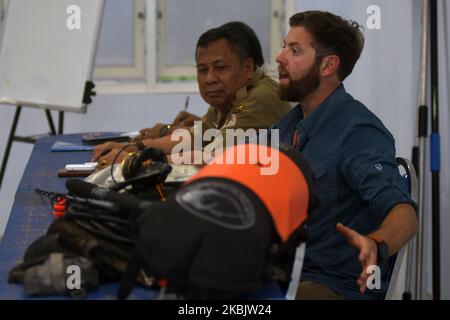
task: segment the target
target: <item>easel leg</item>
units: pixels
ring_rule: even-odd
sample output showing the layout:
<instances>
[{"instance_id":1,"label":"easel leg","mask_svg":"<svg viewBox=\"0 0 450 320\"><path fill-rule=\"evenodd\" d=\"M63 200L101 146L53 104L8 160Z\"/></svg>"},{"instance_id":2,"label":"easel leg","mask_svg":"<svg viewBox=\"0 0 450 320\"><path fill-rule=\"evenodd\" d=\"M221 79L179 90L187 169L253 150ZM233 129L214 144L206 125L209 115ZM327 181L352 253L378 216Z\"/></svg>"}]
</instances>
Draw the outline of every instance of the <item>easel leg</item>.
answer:
<instances>
[{"instance_id":1,"label":"easel leg","mask_svg":"<svg viewBox=\"0 0 450 320\"><path fill-rule=\"evenodd\" d=\"M16 109L8 139L5 152L2 163L1 167L0 176L0 189L2 184L2 183L8 161L11 148L14 141L17 141L29 143L34 143L36 138L24 137L15 135L18 122L20 117L22 106L17 105ZM50 134L55 135L57 134L50 110L45 109L46 116L50 130ZM64 112L60 110L59 114L58 133L61 134L63 133L64 117Z\"/></svg>"},{"instance_id":2,"label":"easel leg","mask_svg":"<svg viewBox=\"0 0 450 320\"><path fill-rule=\"evenodd\" d=\"M63 111L59 111L58 129L58 134L63 134L64 122L64 113Z\"/></svg>"},{"instance_id":3,"label":"easel leg","mask_svg":"<svg viewBox=\"0 0 450 320\"><path fill-rule=\"evenodd\" d=\"M2 163L0 173L0 189L2 184L2 183L7 164L10 152L14 138L17 126L21 111L22 106L17 106L13 120L12 126L10 131L6 147L5 152Z\"/></svg>"},{"instance_id":4,"label":"easel leg","mask_svg":"<svg viewBox=\"0 0 450 320\"><path fill-rule=\"evenodd\" d=\"M45 108L45 112L47 119L50 130L50 134L52 135L56 135L56 131L52 116L50 112L50 110L46 109Z\"/></svg>"}]
</instances>

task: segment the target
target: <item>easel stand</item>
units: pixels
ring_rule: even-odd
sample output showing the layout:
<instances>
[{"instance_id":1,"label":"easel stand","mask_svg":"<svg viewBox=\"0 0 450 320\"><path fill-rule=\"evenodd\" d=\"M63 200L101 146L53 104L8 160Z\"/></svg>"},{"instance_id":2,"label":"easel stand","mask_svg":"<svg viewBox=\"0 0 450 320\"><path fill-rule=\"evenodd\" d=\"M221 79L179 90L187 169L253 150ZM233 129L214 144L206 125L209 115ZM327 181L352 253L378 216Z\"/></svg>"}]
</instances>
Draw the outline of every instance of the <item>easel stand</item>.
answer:
<instances>
[{"instance_id":1,"label":"easel stand","mask_svg":"<svg viewBox=\"0 0 450 320\"><path fill-rule=\"evenodd\" d=\"M42 137L44 135L36 135L27 137L23 136L17 136L16 131L22 109L22 105L17 105L9 135L8 140L6 146L5 153L3 157L0 173L0 190L1 188L3 179L6 169L12 145L14 141L34 144L38 138ZM50 110L46 109L45 108L45 112L50 131L47 135L55 135L57 134L53 120ZM63 134L64 118L64 112L59 110L58 134Z\"/></svg>"}]
</instances>

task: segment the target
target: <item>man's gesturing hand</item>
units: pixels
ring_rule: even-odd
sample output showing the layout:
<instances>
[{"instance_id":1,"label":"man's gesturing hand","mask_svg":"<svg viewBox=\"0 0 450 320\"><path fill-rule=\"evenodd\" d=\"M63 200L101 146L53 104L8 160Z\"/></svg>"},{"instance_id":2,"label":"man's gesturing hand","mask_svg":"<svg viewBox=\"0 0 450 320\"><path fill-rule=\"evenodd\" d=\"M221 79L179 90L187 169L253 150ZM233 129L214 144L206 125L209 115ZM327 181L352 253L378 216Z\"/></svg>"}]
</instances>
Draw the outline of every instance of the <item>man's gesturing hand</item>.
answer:
<instances>
[{"instance_id":1,"label":"man's gesturing hand","mask_svg":"<svg viewBox=\"0 0 450 320\"><path fill-rule=\"evenodd\" d=\"M368 237L362 235L350 228L346 227L343 224L339 223L335 226L339 232L346 237L349 243L354 247L359 250L359 256L358 258L362 267L362 271L357 281L360 288L360 292L364 293L367 288L367 280L370 275L367 271L369 266L377 264L377 246L376 242Z\"/></svg>"}]
</instances>

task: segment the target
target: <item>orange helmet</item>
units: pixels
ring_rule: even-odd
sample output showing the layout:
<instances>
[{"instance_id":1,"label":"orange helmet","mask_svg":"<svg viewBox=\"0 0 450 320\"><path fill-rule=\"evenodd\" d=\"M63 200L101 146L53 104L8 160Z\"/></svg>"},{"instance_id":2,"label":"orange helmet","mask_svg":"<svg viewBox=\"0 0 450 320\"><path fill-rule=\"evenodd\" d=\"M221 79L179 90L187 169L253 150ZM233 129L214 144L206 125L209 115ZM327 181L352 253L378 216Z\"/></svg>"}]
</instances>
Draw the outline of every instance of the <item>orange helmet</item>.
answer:
<instances>
[{"instance_id":1,"label":"orange helmet","mask_svg":"<svg viewBox=\"0 0 450 320\"><path fill-rule=\"evenodd\" d=\"M227 149L190 179L187 183L206 178L221 178L234 181L244 186L253 192L264 204L271 216L276 229L283 242L288 240L289 236L306 220L309 211L317 205L317 199L312 190L314 179L309 165L302 155L295 150L281 145L279 150L268 146L253 144L242 144ZM271 166L277 167L273 174L264 174L263 168L267 169ZM264 161L269 157L271 162Z\"/></svg>"}]
</instances>

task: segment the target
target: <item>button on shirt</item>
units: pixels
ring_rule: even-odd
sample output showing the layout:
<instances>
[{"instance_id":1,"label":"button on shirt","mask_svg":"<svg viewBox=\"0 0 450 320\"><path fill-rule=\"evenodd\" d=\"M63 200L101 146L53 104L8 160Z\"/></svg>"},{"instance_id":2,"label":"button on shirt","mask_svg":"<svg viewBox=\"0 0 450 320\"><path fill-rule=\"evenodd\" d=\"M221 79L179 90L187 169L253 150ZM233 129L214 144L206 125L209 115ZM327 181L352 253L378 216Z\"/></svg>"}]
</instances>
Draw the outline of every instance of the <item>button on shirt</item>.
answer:
<instances>
[{"instance_id":1,"label":"button on shirt","mask_svg":"<svg viewBox=\"0 0 450 320\"><path fill-rule=\"evenodd\" d=\"M393 137L378 118L363 105L346 92L342 84L304 119L300 106L295 106L273 129L279 129L280 142L290 145L295 140L297 149L302 152L310 164L316 179L315 187L320 203L319 207L307 224L308 239L302 276L302 280L311 280L325 285L348 299L364 299L377 298L387 287L385 279L386 266L382 266L382 290L367 290L365 295L360 294L356 282L362 270L358 257L359 252L349 244L345 237L336 231L336 224L340 222L364 235L368 234L378 229L384 219L392 208L399 203L409 203L416 207L405 187L395 162L395 145ZM293 140L294 134L299 135Z\"/></svg>"}]
</instances>

